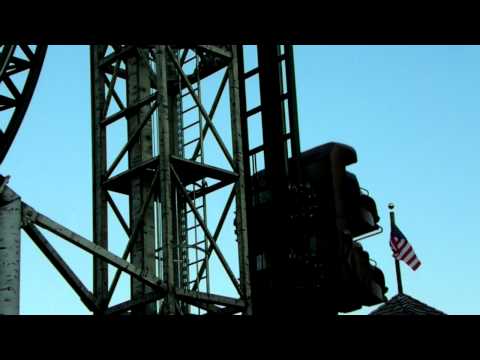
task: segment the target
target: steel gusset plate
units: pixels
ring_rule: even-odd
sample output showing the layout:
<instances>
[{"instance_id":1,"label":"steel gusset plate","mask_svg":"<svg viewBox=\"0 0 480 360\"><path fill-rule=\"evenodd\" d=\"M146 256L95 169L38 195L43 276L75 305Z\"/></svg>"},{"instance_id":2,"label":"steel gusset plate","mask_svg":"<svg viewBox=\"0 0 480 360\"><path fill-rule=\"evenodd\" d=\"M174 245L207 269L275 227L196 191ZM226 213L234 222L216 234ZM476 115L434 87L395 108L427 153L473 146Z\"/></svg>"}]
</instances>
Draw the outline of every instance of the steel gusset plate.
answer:
<instances>
[{"instance_id":1,"label":"steel gusset plate","mask_svg":"<svg viewBox=\"0 0 480 360\"><path fill-rule=\"evenodd\" d=\"M11 115L1 119L0 130L0 164L3 162L14 140L21 125L30 103L36 87L47 50L47 45L38 45L34 46L22 45L0 45L0 113L9 110Z\"/></svg>"}]
</instances>

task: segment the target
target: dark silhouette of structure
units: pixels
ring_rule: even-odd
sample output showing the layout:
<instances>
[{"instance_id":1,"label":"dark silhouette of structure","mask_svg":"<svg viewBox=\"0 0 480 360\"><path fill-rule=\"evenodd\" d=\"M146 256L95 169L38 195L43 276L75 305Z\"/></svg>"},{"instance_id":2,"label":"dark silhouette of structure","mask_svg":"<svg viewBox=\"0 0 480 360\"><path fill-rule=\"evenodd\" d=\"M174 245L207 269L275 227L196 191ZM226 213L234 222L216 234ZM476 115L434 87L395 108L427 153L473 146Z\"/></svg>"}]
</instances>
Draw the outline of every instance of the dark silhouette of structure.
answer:
<instances>
[{"instance_id":1,"label":"dark silhouette of structure","mask_svg":"<svg viewBox=\"0 0 480 360\"><path fill-rule=\"evenodd\" d=\"M230 314L307 313L334 314L385 301L386 289L382 271L369 263L369 256L355 239L378 231L379 219L374 200L361 191L356 177L344 168L357 161L355 149L331 142L301 154L299 137L293 50L291 45L257 45L257 67L245 69L242 45L152 45L142 46L109 44L91 46L93 201L93 242L82 237L24 203L7 185L7 178L0 177L0 247L0 255L11 264L0 272L0 288L5 285L8 302L0 302L0 313L18 313L19 234L22 228L56 268L90 311L96 314ZM0 48L0 78L12 93L12 98L0 96L0 110L18 105L7 132L0 134L0 162L5 157L31 98L47 46L4 46ZM50 244L41 231L48 231L93 255L93 289L89 290ZM210 269L214 257L237 295L226 296L210 290L217 274ZM127 236L120 257L109 250L113 238L109 224L109 211ZM226 220L234 210L234 237L227 247L236 249L236 264L227 258L221 246L229 240L222 233ZM111 302L122 272L130 276L130 300L115 305ZM219 217L207 221L209 196L223 191L229 194ZM126 131L120 151L112 153L110 127L121 122L125 123ZM253 147L249 140L251 121L261 121L263 143ZM29 69L31 74L23 92L17 90L9 75ZM248 100L249 81L257 81L260 96L259 103L251 107ZM222 114L221 130L215 115L221 99L228 93L228 111ZM127 215L114 199L119 196L128 197ZM207 94L204 83L218 79L215 92ZM216 155L221 154L221 165L209 155L213 148ZM113 277L109 277L109 265L116 269ZM23 51L29 60L23 61L18 51Z\"/></svg>"}]
</instances>

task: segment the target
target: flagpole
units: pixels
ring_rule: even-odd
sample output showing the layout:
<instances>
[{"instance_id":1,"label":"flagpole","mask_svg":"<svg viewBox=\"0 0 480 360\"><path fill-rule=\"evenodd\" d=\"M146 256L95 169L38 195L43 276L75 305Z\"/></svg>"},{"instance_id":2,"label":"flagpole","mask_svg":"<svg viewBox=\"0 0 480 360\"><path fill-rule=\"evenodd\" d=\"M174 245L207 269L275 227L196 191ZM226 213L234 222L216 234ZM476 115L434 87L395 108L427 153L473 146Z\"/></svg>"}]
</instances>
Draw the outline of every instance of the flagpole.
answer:
<instances>
[{"instance_id":1,"label":"flagpole","mask_svg":"<svg viewBox=\"0 0 480 360\"><path fill-rule=\"evenodd\" d=\"M398 290L398 294L403 294L403 289L401 276L400 265L399 260L395 258L395 263L397 282ZM391 203L387 206L390 210L390 216L391 228L392 230L395 223L395 215L393 209L394 209L394 205L395 204Z\"/></svg>"}]
</instances>

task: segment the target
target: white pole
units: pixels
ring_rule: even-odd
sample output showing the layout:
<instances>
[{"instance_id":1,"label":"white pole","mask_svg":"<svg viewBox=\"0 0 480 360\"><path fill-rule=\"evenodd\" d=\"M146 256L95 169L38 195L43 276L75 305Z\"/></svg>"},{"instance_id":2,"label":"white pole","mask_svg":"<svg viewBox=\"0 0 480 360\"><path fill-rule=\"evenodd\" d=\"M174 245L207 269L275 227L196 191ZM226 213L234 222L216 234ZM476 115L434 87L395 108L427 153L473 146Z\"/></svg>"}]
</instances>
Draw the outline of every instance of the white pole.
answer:
<instances>
[{"instance_id":1,"label":"white pole","mask_svg":"<svg viewBox=\"0 0 480 360\"><path fill-rule=\"evenodd\" d=\"M19 196L5 185L0 195L0 315L19 315L20 276L20 241L21 219L21 200Z\"/></svg>"}]
</instances>

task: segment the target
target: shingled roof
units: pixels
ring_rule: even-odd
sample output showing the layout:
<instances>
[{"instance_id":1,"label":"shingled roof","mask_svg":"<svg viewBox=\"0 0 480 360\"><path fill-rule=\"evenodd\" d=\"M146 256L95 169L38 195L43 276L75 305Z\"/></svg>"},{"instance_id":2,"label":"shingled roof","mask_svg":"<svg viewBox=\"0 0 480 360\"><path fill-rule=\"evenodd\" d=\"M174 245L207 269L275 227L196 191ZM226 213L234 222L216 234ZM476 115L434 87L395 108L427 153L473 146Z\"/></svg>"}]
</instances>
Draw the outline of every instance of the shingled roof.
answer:
<instances>
[{"instance_id":1,"label":"shingled roof","mask_svg":"<svg viewBox=\"0 0 480 360\"><path fill-rule=\"evenodd\" d=\"M369 314L372 315L448 315L417 300L410 296L405 294L398 294Z\"/></svg>"}]
</instances>

